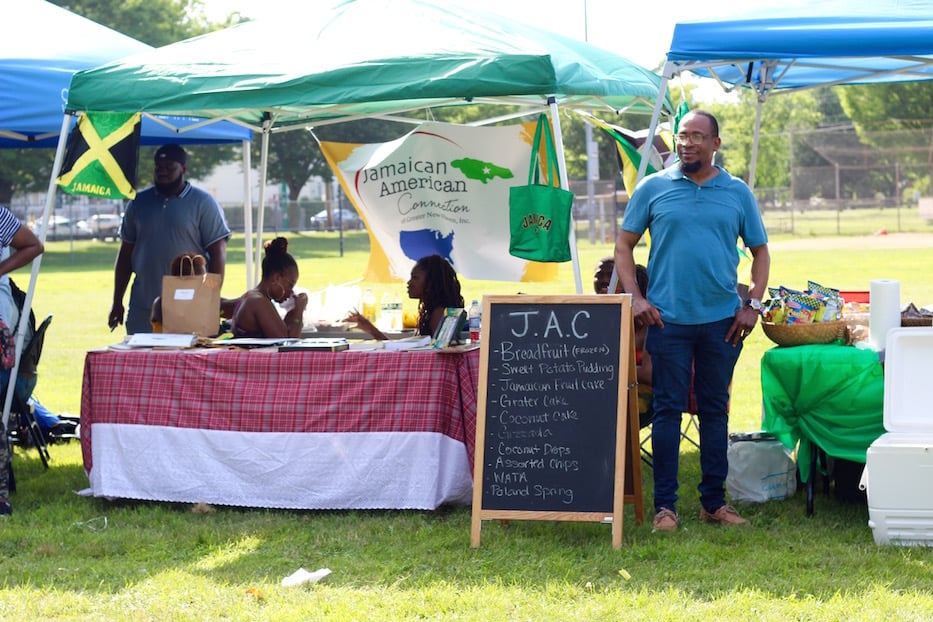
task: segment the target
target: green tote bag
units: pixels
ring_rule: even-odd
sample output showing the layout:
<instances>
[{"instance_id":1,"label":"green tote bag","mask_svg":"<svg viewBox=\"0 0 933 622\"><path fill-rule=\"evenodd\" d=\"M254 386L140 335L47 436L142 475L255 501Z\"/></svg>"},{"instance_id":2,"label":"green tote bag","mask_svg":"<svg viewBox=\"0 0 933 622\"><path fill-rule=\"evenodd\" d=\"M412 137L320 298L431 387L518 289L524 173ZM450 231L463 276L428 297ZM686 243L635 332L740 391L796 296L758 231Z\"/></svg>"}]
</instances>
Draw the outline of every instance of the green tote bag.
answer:
<instances>
[{"instance_id":1,"label":"green tote bag","mask_svg":"<svg viewBox=\"0 0 933 622\"><path fill-rule=\"evenodd\" d=\"M534 138L527 186L511 186L509 200L510 232L509 254L524 259L541 262L565 262L571 259L569 236L574 194L557 186L539 183L539 159L543 142L545 159L540 165L545 167L548 182L559 184L559 175L557 158L550 126L545 114L539 116Z\"/></svg>"}]
</instances>

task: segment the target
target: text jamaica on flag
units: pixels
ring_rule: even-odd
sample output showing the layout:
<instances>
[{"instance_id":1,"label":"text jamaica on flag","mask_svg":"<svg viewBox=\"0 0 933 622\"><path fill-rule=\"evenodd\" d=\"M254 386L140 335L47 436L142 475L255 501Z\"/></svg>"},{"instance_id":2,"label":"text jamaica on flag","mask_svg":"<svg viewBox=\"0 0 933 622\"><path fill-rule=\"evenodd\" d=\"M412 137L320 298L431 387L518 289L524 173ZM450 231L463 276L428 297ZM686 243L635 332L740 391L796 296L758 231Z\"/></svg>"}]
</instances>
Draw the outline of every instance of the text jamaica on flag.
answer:
<instances>
[{"instance_id":1,"label":"text jamaica on flag","mask_svg":"<svg viewBox=\"0 0 933 622\"><path fill-rule=\"evenodd\" d=\"M135 179L140 137L141 113L87 113L82 115L69 137L61 173L56 182L67 194L79 194L107 198L135 198Z\"/></svg>"}]
</instances>

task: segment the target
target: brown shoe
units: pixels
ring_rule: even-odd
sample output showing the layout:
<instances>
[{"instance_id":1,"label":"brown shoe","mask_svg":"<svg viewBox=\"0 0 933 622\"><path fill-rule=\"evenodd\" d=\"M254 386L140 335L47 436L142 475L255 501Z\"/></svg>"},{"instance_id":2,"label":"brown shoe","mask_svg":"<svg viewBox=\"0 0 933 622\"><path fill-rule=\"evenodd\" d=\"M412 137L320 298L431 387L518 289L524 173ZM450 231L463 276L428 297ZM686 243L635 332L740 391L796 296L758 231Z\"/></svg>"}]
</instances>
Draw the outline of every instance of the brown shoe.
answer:
<instances>
[{"instance_id":1,"label":"brown shoe","mask_svg":"<svg viewBox=\"0 0 933 622\"><path fill-rule=\"evenodd\" d=\"M749 521L740 516L736 509L729 505L723 505L714 512L710 513L701 507L700 518L701 522L713 523L725 526L750 525Z\"/></svg>"},{"instance_id":2,"label":"brown shoe","mask_svg":"<svg viewBox=\"0 0 933 622\"><path fill-rule=\"evenodd\" d=\"M653 520L653 527L654 531L668 532L672 532L677 530L679 522L678 515L672 510L663 507L655 516Z\"/></svg>"}]
</instances>

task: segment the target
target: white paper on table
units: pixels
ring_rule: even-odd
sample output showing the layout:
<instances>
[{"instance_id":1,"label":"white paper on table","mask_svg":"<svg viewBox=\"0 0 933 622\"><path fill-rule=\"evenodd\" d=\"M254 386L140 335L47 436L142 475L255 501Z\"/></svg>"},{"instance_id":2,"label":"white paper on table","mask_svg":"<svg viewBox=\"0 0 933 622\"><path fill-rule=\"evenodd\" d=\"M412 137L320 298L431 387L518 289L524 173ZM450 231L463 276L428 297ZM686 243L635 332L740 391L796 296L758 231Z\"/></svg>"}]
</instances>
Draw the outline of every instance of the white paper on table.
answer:
<instances>
[{"instance_id":1,"label":"white paper on table","mask_svg":"<svg viewBox=\"0 0 933 622\"><path fill-rule=\"evenodd\" d=\"M364 341L351 341L349 349L351 351L369 351L384 350L384 346L385 342L381 340L366 340Z\"/></svg>"},{"instance_id":2,"label":"white paper on table","mask_svg":"<svg viewBox=\"0 0 933 622\"><path fill-rule=\"evenodd\" d=\"M390 351L404 351L429 346L431 341L431 336L416 336L408 338L398 339L385 341L385 350Z\"/></svg>"},{"instance_id":3,"label":"white paper on table","mask_svg":"<svg viewBox=\"0 0 933 622\"><path fill-rule=\"evenodd\" d=\"M192 347L198 338L194 335L190 334L156 333L135 333L127 338L125 344L131 348L142 347L168 347L185 348Z\"/></svg>"}]
</instances>

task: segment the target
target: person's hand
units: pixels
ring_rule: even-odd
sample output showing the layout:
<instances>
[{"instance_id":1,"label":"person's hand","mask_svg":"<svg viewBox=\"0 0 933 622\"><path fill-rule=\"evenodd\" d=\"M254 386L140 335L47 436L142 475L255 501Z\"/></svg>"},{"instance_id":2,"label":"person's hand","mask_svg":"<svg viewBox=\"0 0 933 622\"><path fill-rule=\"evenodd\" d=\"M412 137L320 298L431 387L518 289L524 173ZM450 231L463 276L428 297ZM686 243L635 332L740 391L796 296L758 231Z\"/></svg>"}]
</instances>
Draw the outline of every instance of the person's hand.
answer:
<instances>
[{"instance_id":1,"label":"person's hand","mask_svg":"<svg viewBox=\"0 0 933 622\"><path fill-rule=\"evenodd\" d=\"M656 325L663 329L664 325L660 313L657 308L652 305L644 298L639 298L633 299L633 314L636 325L641 326Z\"/></svg>"},{"instance_id":2,"label":"person's hand","mask_svg":"<svg viewBox=\"0 0 933 622\"><path fill-rule=\"evenodd\" d=\"M122 304L116 303L112 307L108 319L108 326L112 332L118 325L123 325L125 310Z\"/></svg>"},{"instance_id":3,"label":"person's hand","mask_svg":"<svg viewBox=\"0 0 933 622\"><path fill-rule=\"evenodd\" d=\"M358 310L354 308L350 310L350 311L344 319L345 322L351 322L359 329L371 335L375 338L381 340L386 340L389 338L380 330Z\"/></svg>"},{"instance_id":4,"label":"person's hand","mask_svg":"<svg viewBox=\"0 0 933 622\"><path fill-rule=\"evenodd\" d=\"M308 297L306 293L298 293L294 298L294 308L300 312L302 312L306 309L308 302Z\"/></svg>"},{"instance_id":5,"label":"person's hand","mask_svg":"<svg viewBox=\"0 0 933 622\"><path fill-rule=\"evenodd\" d=\"M369 324L369 320L358 310L354 308L350 310L346 316L343 321L352 323L358 326L362 325Z\"/></svg>"},{"instance_id":6,"label":"person's hand","mask_svg":"<svg viewBox=\"0 0 933 622\"><path fill-rule=\"evenodd\" d=\"M745 305L736 313L735 318L724 340L735 347L747 337L754 328L759 316L759 312L750 306Z\"/></svg>"}]
</instances>

